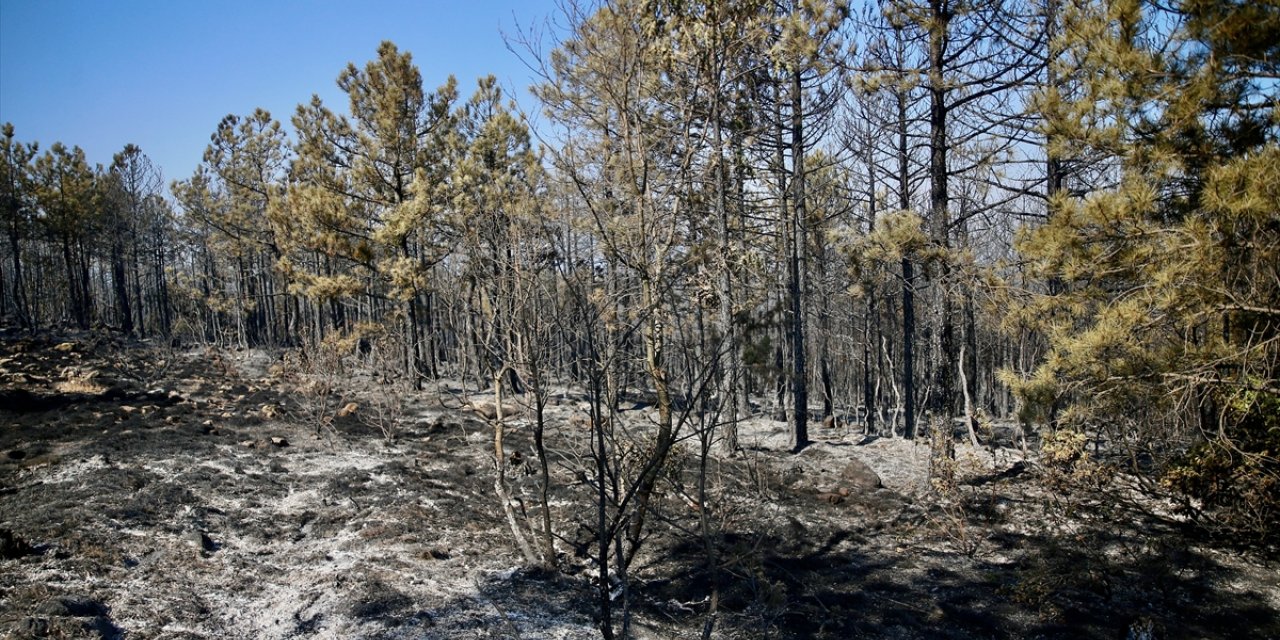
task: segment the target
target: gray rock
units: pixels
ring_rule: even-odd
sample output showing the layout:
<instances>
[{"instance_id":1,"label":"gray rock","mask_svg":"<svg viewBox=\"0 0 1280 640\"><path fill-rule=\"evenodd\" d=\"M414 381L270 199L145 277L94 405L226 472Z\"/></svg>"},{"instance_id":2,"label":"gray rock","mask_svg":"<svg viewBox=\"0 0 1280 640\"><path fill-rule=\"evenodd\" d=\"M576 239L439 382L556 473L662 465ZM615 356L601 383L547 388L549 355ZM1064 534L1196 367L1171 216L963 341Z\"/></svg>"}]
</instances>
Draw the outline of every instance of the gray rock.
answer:
<instances>
[{"instance_id":1,"label":"gray rock","mask_svg":"<svg viewBox=\"0 0 1280 640\"><path fill-rule=\"evenodd\" d=\"M219 545L213 540L203 531L192 531L188 536L188 541L202 551L211 553L218 550Z\"/></svg>"},{"instance_id":2,"label":"gray rock","mask_svg":"<svg viewBox=\"0 0 1280 640\"><path fill-rule=\"evenodd\" d=\"M857 459L852 459L845 467L841 476L842 484L854 491L871 491L883 486L881 479L867 464Z\"/></svg>"}]
</instances>

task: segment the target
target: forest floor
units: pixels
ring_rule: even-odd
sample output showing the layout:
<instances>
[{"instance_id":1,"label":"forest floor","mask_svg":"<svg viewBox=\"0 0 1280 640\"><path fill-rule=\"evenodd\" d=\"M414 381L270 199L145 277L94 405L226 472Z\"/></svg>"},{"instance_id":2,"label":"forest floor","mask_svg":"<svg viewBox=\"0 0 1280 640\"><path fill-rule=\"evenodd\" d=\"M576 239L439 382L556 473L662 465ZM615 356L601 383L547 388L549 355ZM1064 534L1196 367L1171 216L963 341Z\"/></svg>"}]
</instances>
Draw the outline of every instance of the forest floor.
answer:
<instances>
[{"instance_id":1,"label":"forest floor","mask_svg":"<svg viewBox=\"0 0 1280 640\"><path fill-rule=\"evenodd\" d=\"M0 637L108 638L595 638L591 490L580 396L556 393L548 410L547 444L552 453L552 510L563 568L555 573L522 569L494 491L490 425L463 410L458 385L434 385L421 392L398 392L365 375L329 370L313 376L267 352L157 349L98 338L5 336L0 345ZM717 638L1280 638L1280 569L1251 554L1205 543L1159 501L1135 491L1121 478L1094 478L1089 490L1008 447L957 448L958 486L939 495L927 485L928 446L899 439L872 439L852 429L817 429L812 447L789 454L785 424L757 417L741 423L741 453L712 459L709 508L720 563ZM710 584L696 506L690 501L696 445L679 446L651 522L653 532L632 573L631 635L638 638L699 638L708 612ZM522 450L531 461L527 417L512 419L507 450ZM516 492L530 491L530 480L516 477ZM645 408L623 413L641 424Z\"/></svg>"}]
</instances>

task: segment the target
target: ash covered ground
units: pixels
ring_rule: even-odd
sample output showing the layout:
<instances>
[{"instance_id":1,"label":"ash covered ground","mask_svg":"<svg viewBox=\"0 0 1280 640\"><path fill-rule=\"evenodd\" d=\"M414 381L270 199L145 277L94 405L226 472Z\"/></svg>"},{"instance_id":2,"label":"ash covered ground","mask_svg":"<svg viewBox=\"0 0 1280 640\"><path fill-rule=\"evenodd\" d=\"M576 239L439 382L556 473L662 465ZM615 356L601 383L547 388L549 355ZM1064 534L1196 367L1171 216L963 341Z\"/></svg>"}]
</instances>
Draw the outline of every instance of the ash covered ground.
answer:
<instances>
[{"instance_id":1,"label":"ash covered ground","mask_svg":"<svg viewBox=\"0 0 1280 640\"><path fill-rule=\"evenodd\" d=\"M7 337L0 344L0 636L70 638L498 638L567 639L598 637L591 549L595 514L582 395L568 389L552 395L547 431L559 570L523 569L493 487L492 428L482 416L457 408L470 397L457 382L411 392L358 370L310 373L280 354L254 350L164 349L88 335ZM813 446L791 455L785 424L758 417L741 423L742 452L712 459L709 492L720 584L715 638L1280 638L1280 570L1263 558L1199 539L1167 506L1113 478L1092 490L1070 485L1013 446L957 447L958 486L941 496L927 482L929 446L899 439L866 437L856 428L819 429ZM688 441L677 449L662 488L644 553L633 570L631 635L638 638L701 638L712 592L697 506L690 501L698 453ZM510 419L507 449L532 457L527 415ZM513 492L531 496L535 477L515 473ZM622 415L642 426L646 410L641 406Z\"/></svg>"}]
</instances>

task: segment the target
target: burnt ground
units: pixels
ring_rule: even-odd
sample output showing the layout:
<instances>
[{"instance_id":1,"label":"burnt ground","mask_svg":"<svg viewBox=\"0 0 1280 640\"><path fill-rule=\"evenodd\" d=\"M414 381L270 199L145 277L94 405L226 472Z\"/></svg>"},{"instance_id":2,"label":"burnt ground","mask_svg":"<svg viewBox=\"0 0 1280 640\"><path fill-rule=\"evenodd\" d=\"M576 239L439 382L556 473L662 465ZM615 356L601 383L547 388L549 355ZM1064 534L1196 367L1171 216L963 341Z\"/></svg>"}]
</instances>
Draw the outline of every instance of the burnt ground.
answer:
<instances>
[{"instance_id":1,"label":"burnt ground","mask_svg":"<svg viewBox=\"0 0 1280 640\"><path fill-rule=\"evenodd\" d=\"M571 393L557 394L549 410L548 445L552 451L552 507L562 571L523 570L492 487L491 426L459 407L462 395L456 384L411 393L363 375L256 351L171 350L86 336L6 338L0 345L0 636L72 638L597 638L590 558L592 488L584 480L588 432L574 423L582 405ZM816 444L792 456L783 424L757 417L742 424L743 453L710 461L709 510L719 571L710 574L693 495L695 446L682 443L664 483L649 541L633 575L633 636L645 638L700 637L715 583L719 586L717 638L1280 638L1280 571L1251 554L1203 542L1163 504L1111 477L1076 483L1010 448L958 449L959 487L937 493L926 484L928 447L897 439L872 439L847 429L819 430ZM513 418L508 448L529 453L529 426ZM516 474L515 492L532 491L532 480Z\"/></svg>"}]
</instances>

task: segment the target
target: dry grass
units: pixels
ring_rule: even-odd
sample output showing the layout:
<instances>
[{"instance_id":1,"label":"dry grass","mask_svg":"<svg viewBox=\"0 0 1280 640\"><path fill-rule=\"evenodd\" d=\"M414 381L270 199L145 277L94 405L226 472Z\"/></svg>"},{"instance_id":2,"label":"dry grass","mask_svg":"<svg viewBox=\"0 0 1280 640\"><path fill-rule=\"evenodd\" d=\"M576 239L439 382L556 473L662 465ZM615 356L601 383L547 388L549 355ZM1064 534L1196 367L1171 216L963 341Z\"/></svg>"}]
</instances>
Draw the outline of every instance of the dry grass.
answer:
<instances>
[{"instance_id":1,"label":"dry grass","mask_svg":"<svg viewBox=\"0 0 1280 640\"><path fill-rule=\"evenodd\" d=\"M54 389L60 393L67 394L79 394L98 395L104 393L108 388L89 379L77 377L69 379L57 381L54 385Z\"/></svg>"}]
</instances>

